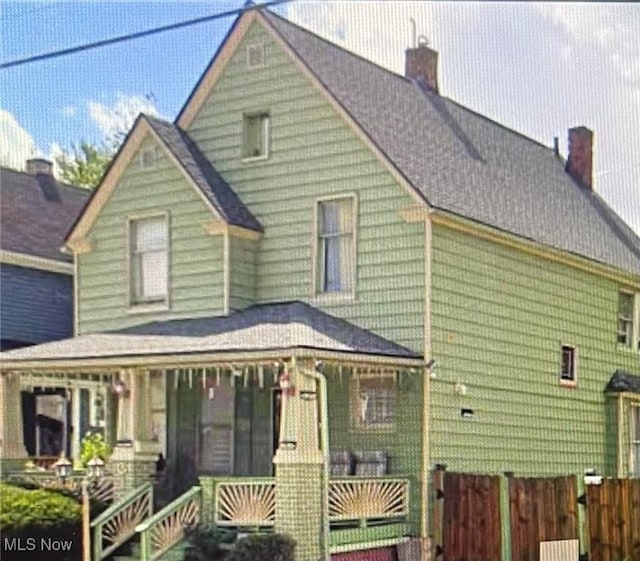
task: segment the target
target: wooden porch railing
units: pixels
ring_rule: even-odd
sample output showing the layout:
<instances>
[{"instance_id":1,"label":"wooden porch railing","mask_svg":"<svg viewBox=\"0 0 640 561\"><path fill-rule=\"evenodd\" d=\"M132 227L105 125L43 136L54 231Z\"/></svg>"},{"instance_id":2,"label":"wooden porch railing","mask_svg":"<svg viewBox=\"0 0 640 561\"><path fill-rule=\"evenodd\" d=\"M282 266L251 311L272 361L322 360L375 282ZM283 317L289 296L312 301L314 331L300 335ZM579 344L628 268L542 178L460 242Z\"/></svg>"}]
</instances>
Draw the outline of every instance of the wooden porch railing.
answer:
<instances>
[{"instance_id":1,"label":"wooden porch railing","mask_svg":"<svg viewBox=\"0 0 640 561\"><path fill-rule=\"evenodd\" d=\"M199 523L201 514L201 487L194 487L167 505L155 514L134 528L141 535L141 561L155 561L184 538L185 534L185 528Z\"/></svg>"},{"instance_id":2,"label":"wooden porch railing","mask_svg":"<svg viewBox=\"0 0 640 561\"><path fill-rule=\"evenodd\" d=\"M244 481L240 478L227 478L216 481L214 512L214 523L219 526L234 527L272 527L275 523L275 479L271 477L264 477L260 478L252 478Z\"/></svg>"},{"instance_id":3,"label":"wooden porch railing","mask_svg":"<svg viewBox=\"0 0 640 561\"><path fill-rule=\"evenodd\" d=\"M8 475L7 480L11 482L22 483L27 483L47 489L56 490L64 490L81 495L82 480L86 477L83 472L74 472L63 480L58 477L53 471L25 471L12 473ZM112 503L115 497L115 476L107 474L99 479L93 480L88 483L87 490L90 498L105 503Z\"/></svg>"},{"instance_id":4,"label":"wooden porch railing","mask_svg":"<svg viewBox=\"0 0 640 561\"><path fill-rule=\"evenodd\" d=\"M406 519L409 511L409 481L405 479L389 478L384 477L376 478L363 478L354 476L352 477L331 480L329 486L329 518L332 523L356 522L361 526L365 526L392 520Z\"/></svg>"},{"instance_id":5,"label":"wooden porch railing","mask_svg":"<svg viewBox=\"0 0 640 561\"><path fill-rule=\"evenodd\" d=\"M153 487L151 483L145 483L114 503L91 522L92 531L93 561L100 561L105 558L135 534L137 525L147 518L151 516L153 508Z\"/></svg>"}]
</instances>

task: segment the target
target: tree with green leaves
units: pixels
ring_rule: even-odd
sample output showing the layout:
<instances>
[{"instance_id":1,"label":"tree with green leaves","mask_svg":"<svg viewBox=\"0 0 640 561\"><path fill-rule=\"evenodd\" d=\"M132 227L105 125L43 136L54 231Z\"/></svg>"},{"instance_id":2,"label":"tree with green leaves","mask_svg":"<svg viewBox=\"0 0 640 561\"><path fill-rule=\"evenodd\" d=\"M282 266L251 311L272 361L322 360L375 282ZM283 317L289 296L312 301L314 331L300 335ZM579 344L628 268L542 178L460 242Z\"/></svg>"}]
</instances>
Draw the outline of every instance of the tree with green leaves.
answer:
<instances>
[{"instance_id":1,"label":"tree with green leaves","mask_svg":"<svg viewBox=\"0 0 640 561\"><path fill-rule=\"evenodd\" d=\"M95 145L88 142L81 142L78 146L74 146L71 152L65 152L56 158L56 162L60 169L62 180L68 183L90 189L96 188L115 153L117 148L116 144L105 144Z\"/></svg>"}]
</instances>

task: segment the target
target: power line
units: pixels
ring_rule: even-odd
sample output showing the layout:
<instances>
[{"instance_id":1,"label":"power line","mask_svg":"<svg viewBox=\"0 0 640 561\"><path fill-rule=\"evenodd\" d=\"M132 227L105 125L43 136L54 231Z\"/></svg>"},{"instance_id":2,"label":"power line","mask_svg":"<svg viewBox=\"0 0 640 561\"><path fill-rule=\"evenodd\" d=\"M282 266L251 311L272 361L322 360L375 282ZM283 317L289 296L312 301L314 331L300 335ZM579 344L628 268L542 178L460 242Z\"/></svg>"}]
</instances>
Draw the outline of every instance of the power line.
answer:
<instances>
[{"instance_id":1,"label":"power line","mask_svg":"<svg viewBox=\"0 0 640 561\"><path fill-rule=\"evenodd\" d=\"M55 58L114 44L145 37L156 34L231 16L240 14L247 11L258 8L269 7L293 1L294 0L271 0L258 5L255 5L246 3L244 7L197 18L134 33L102 40L95 42L32 56L7 62L0 64L0 69L5 69L40 61Z\"/></svg>"}]
</instances>

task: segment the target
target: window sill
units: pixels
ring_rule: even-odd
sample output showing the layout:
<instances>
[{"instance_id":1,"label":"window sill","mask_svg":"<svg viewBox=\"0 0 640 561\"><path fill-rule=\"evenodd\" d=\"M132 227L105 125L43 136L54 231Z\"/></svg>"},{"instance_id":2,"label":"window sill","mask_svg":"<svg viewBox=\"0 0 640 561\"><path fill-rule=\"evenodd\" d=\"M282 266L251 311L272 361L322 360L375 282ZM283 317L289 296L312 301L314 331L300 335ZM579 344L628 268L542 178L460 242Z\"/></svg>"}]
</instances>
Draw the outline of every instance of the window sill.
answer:
<instances>
[{"instance_id":1,"label":"window sill","mask_svg":"<svg viewBox=\"0 0 640 561\"><path fill-rule=\"evenodd\" d=\"M244 163L251 163L256 162L265 161L269 159L269 155L267 152L267 154L256 156L243 156L241 160L243 164Z\"/></svg>"},{"instance_id":2,"label":"window sill","mask_svg":"<svg viewBox=\"0 0 640 561\"><path fill-rule=\"evenodd\" d=\"M312 298L313 302L324 303L332 303L351 302L356 300L356 296L355 292L329 292L325 293L316 293Z\"/></svg>"},{"instance_id":3,"label":"window sill","mask_svg":"<svg viewBox=\"0 0 640 561\"><path fill-rule=\"evenodd\" d=\"M146 314L160 312L169 310L168 302L158 302L156 303L148 303L132 304L127 310L127 314L131 315L142 314Z\"/></svg>"},{"instance_id":4,"label":"window sill","mask_svg":"<svg viewBox=\"0 0 640 561\"><path fill-rule=\"evenodd\" d=\"M559 381L559 386L569 388L577 388L577 381L575 380L561 379Z\"/></svg>"}]
</instances>

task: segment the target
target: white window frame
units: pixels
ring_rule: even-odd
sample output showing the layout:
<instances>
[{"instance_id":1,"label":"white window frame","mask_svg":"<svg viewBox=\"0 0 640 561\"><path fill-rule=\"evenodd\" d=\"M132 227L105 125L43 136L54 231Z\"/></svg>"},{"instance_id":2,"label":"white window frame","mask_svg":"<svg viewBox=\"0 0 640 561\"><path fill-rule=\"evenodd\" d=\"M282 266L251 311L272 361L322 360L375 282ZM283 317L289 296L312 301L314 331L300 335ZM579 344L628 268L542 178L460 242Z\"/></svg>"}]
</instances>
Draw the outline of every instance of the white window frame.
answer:
<instances>
[{"instance_id":1,"label":"white window frame","mask_svg":"<svg viewBox=\"0 0 640 561\"><path fill-rule=\"evenodd\" d=\"M626 349L631 351L640 352L640 294L626 289L620 289L618 293L618 300L616 341L619 349ZM631 316L623 317L620 309L619 300L621 295L626 295L631 297L632 301L631 312ZM627 322L630 326L629 340L625 342L621 342L619 338L622 333L620 326L621 321Z\"/></svg>"},{"instance_id":2,"label":"white window frame","mask_svg":"<svg viewBox=\"0 0 640 561\"><path fill-rule=\"evenodd\" d=\"M572 345L561 343L560 348L560 364L558 377L560 385L570 387L574 387L577 385L578 375L578 352L576 347ZM564 370L564 361L565 351L571 352L571 356L572 358L570 367L570 371L567 375Z\"/></svg>"},{"instance_id":3,"label":"white window frame","mask_svg":"<svg viewBox=\"0 0 640 561\"><path fill-rule=\"evenodd\" d=\"M316 299L327 300L354 300L357 289L358 267L358 199L356 193L342 193L315 199L314 206L313 235L312 249L313 253L312 260L312 294ZM325 282L323 260L321 255L320 210L322 204L341 201L342 200L351 200L352 217L351 224L352 250L353 262L350 270L351 278L347 280L350 288L338 291L328 291L324 289Z\"/></svg>"},{"instance_id":4,"label":"white window frame","mask_svg":"<svg viewBox=\"0 0 640 561\"><path fill-rule=\"evenodd\" d=\"M264 43L256 43L247 45L246 50L246 64L247 68L251 70L260 68L264 68L266 65L266 49ZM255 63L253 61L252 53L256 51L260 51L259 62Z\"/></svg>"},{"instance_id":5,"label":"white window frame","mask_svg":"<svg viewBox=\"0 0 640 561\"><path fill-rule=\"evenodd\" d=\"M351 378L350 383L350 398L351 420L352 428L359 430L372 431L394 431L396 424L398 401L398 390L396 376L393 372L383 372L381 373L354 373ZM366 395L366 391L377 391L370 389L362 388L362 381L377 381L386 382L391 384L392 390L387 390L381 387L379 391L388 394L375 398L382 401L384 407L384 400L387 400L386 407L391 410L388 421L378 421L367 419L367 413L369 410L371 398Z\"/></svg>"},{"instance_id":6,"label":"white window frame","mask_svg":"<svg viewBox=\"0 0 640 561\"><path fill-rule=\"evenodd\" d=\"M243 162L251 162L265 160L269 158L270 152L270 139L271 115L268 110L260 110L256 111L243 113L242 126L242 138L241 149ZM248 154L249 147L248 128L251 120L258 119L261 125L262 146L263 150L260 154L254 155Z\"/></svg>"},{"instance_id":7,"label":"white window frame","mask_svg":"<svg viewBox=\"0 0 640 561\"><path fill-rule=\"evenodd\" d=\"M131 216L127 216L126 223L127 257L127 277L129 313L137 313L152 312L169 308L170 283L170 262L171 264L169 212L156 212L152 213ZM135 279L133 278L134 272L133 255L133 236L135 228L135 223L155 219L161 219L165 222L166 236L166 259L167 263L166 280L166 290L163 298L153 298L147 299L138 297L134 287Z\"/></svg>"},{"instance_id":8,"label":"white window frame","mask_svg":"<svg viewBox=\"0 0 640 561\"><path fill-rule=\"evenodd\" d=\"M640 402L631 402L629 409L629 470L628 477L640 478L640 465L636 465L636 458L640 458L640 429L638 425L640 422ZM639 449L638 453L636 453L636 449Z\"/></svg>"}]
</instances>

